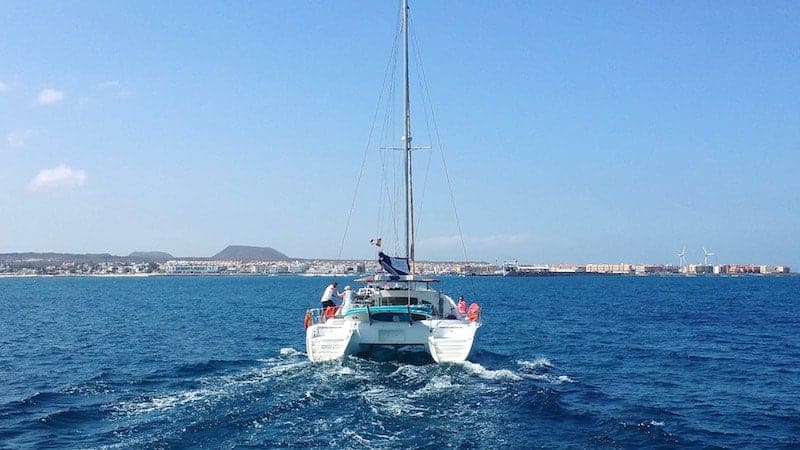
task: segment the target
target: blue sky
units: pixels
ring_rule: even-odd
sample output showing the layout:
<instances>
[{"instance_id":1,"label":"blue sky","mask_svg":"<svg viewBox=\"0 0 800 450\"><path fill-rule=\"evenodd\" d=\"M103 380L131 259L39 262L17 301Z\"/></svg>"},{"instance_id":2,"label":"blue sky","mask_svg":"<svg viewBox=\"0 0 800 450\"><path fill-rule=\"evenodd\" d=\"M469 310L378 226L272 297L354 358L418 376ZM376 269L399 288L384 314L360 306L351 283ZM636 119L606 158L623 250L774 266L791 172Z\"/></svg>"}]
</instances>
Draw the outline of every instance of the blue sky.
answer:
<instances>
[{"instance_id":1,"label":"blue sky","mask_svg":"<svg viewBox=\"0 0 800 450\"><path fill-rule=\"evenodd\" d=\"M386 2L82 2L64 3L4 2L0 32L0 252L37 251L128 253L137 250L162 250L177 255L209 256L229 244L271 246L295 257L368 258L374 254L368 242L376 233L375 187L363 179L344 246L340 246L396 25L397 6ZM412 16L470 260L552 263L625 262L678 263L676 254L685 244L689 263L702 261L701 245L714 252L713 262L800 265L800 3L788 2L507 2L422 2L412 4ZM456 260L463 258L445 184L433 175L425 190L418 232L417 258ZM415 131L415 144L425 145L432 139ZM416 161L423 167L430 158L422 152Z\"/></svg>"}]
</instances>

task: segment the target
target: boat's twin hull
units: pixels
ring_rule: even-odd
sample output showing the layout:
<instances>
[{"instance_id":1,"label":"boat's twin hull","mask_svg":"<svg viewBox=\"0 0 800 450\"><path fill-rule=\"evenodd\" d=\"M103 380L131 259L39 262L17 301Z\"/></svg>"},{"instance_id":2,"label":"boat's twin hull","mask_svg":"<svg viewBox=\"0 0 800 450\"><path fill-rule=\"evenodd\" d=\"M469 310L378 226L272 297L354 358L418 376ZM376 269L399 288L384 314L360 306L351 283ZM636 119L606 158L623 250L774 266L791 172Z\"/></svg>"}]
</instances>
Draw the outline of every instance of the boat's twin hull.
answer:
<instances>
[{"instance_id":1,"label":"boat's twin hull","mask_svg":"<svg viewBox=\"0 0 800 450\"><path fill-rule=\"evenodd\" d=\"M476 331L481 322L461 320L435 319L406 322L363 321L353 317L331 319L324 323L312 325L307 329L306 342L308 357L313 362L337 359L347 355L363 353L369 346L387 346L416 349L429 353L435 362L457 362L466 361L472 350Z\"/></svg>"}]
</instances>

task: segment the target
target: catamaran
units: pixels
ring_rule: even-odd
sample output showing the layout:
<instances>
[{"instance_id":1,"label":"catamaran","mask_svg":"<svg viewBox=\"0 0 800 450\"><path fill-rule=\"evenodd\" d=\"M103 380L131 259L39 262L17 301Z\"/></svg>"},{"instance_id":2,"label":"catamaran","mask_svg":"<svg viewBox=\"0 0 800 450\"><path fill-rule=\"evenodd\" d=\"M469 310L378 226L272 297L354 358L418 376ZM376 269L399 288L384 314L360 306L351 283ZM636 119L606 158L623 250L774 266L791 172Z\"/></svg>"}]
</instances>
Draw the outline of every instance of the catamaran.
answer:
<instances>
[{"instance_id":1,"label":"catamaran","mask_svg":"<svg viewBox=\"0 0 800 450\"><path fill-rule=\"evenodd\" d=\"M408 3L404 0L402 7L402 34L404 54L404 135L402 139L405 156L405 253L404 257L391 257L379 250L378 259L383 272L355 280L365 285L355 291L345 290L342 307L318 308L308 309L305 316L307 356L313 362L328 361L369 352L373 347L391 347L402 351L425 352L437 363L464 362L472 352L477 331L482 325L480 305L472 303L469 307L432 287L439 280L418 274L415 267L414 210L412 178L411 111L409 85L409 62Z\"/></svg>"}]
</instances>

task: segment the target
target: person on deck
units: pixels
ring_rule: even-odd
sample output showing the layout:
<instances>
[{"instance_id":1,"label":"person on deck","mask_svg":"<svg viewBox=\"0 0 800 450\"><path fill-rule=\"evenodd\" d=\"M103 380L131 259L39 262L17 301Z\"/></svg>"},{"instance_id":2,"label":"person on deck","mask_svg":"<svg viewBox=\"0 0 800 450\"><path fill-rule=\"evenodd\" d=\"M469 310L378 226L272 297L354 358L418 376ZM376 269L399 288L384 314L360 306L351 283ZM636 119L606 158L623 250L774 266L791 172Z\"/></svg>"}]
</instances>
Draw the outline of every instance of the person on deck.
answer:
<instances>
[{"instance_id":1,"label":"person on deck","mask_svg":"<svg viewBox=\"0 0 800 450\"><path fill-rule=\"evenodd\" d=\"M344 290L342 294L343 296L343 300L339 311L339 315L344 315L347 311L349 309L353 306L353 289L349 286L345 286Z\"/></svg>"},{"instance_id":2,"label":"person on deck","mask_svg":"<svg viewBox=\"0 0 800 450\"><path fill-rule=\"evenodd\" d=\"M459 296L458 305L457 304L459 312L464 317L467 313L467 306L464 297L463 296Z\"/></svg>"},{"instance_id":3,"label":"person on deck","mask_svg":"<svg viewBox=\"0 0 800 450\"><path fill-rule=\"evenodd\" d=\"M323 294L321 300L321 304L322 308L333 307L337 306L333 300L333 297L342 297L342 293L338 292L336 288L338 286L337 282L334 282L328 285Z\"/></svg>"}]
</instances>

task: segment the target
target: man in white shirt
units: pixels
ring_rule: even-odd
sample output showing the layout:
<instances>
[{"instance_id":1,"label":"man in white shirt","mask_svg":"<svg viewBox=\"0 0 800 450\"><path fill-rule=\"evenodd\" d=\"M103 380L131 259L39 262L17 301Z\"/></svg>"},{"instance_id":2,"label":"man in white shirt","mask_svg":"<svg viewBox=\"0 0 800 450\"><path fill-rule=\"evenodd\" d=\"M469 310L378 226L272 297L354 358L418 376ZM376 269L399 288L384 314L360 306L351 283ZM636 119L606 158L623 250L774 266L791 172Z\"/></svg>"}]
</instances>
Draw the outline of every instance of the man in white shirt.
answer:
<instances>
[{"instance_id":1,"label":"man in white shirt","mask_svg":"<svg viewBox=\"0 0 800 450\"><path fill-rule=\"evenodd\" d=\"M326 288L322 296L321 300L321 304L322 308L332 307L337 306L333 300L333 296L341 298L343 294L336 290L337 286L337 282L333 282Z\"/></svg>"}]
</instances>

